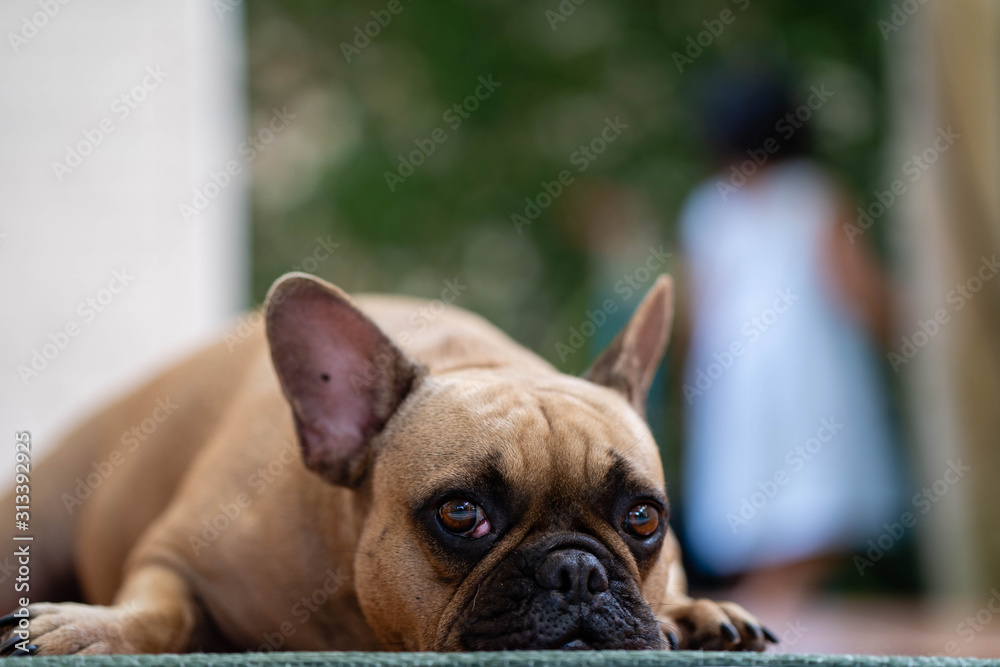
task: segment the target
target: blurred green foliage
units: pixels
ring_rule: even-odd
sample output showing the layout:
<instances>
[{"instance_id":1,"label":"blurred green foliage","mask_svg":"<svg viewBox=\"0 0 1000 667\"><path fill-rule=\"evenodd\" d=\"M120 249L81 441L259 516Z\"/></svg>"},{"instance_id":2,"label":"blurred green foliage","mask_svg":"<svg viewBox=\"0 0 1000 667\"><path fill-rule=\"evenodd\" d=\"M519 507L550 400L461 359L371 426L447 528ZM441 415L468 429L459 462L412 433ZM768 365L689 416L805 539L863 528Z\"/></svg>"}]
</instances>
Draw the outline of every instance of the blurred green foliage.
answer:
<instances>
[{"instance_id":1,"label":"blurred green foliage","mask_svg":"<svg viewBox=\"0 0 1000 667\"><path fill-rule=\"evenodd\" d=\"M399 13L389 14L389 0L292 1L252 0L247 4L251 130L264 126L273 109L285 107L297 117L254 163L254 296L260 300L275 277L293 268L307 269L351 291L387 291L437 297L445 280L458 276L468 287L457 304L481 313L565 371L579 373L591 360L593 349L560 361L555 348L593 303L593 262L571 218L609 183L644 203L666 248L674 246L676 216L689 190L711 172L690 111L692 87L715 66L761 52L790 66L803 90L825 84L834 94L812 125L820 157L863 202L878 184L884 131L883 40L877 28L879 4L864 0L817 4L791 0L678 0L673 2L538 0L528 2L396 0ZM530 225L517 232L511 217L570 165L572 152L598 135L606 120L619 116L630 127ZM390 189L385 176L438 127L448 136L413 174ZM454 130L444 114L475 92L479 77L492 77L501 84ZM675 353L667 367L666 423L680 424L679 361ZM308 264L318 236L341 244L330 260ZM676 471L677 427L661 435L669 471ZM736 17L720 31L718 19L727 9ZM680 68L675 54L697 55ZM375 37L358 37L368 27Z\"/></svg>"},{"instance_id":2,"label":"blurred green foliage","mask_svg":"<svg viewBox=\"0 0 1000 667\"><path fill-rule=\"evenodd\" d=\"M796 0L696 0L612 2L605 0L534 0L527 2L428 0L249 0L246 11L252 132L266 126L273 110L284 108L296 118L253 162L253 294L259 302L274 279L290 269L308 270L351 291L382 291L436 298L450 278L466 286L456 304L480 313L563 370L577 374L591 362L595 349L560 360L556 348L596 302L595 262L573 218L598 202L607 188L628 193L652 219L654 234L668 249L675 246L676 217L688 192L712 172L691 112L692 90L715 66L763 54L789 68L803 91L823 84L835 94L810 123L819 157L863 204L879 184L885 128L884 42L876 26L882 6L869 0L811 3ZM677 482L681 418L680 367L683 345L675 345L666 367L660 435L669 483ZM617 116L630 127L581 174L573 167L571 155ZM566 168L573 172L574 182L519 233L511 219ZM439 127L447 138L402 182L387 183L387 175ZM448 110L474 93L481 77L501 83L455 128ZM340 245L329 259L317 260L318 239ZM735 18L720 29L719 20L728 9Z\"/></svg>"},{"instance_id":3,"label":"blurred green foliage","mask_svg":"<svg viewBox=\"0 0 1000 667\"><path fill-rule=\"evenodd\" d=\"M877 152L883 124L881 66L883 41L876 27L878 4L863 0L816 4L795 1L731 0L615 3L599 0L561 3L574 11L553 26L547 11L559 12L560 0L514 3L399 0L402 10L348 62L341 48L388 6L388 0L294 1L252 0L247 6L253 130L264 125L274 106L298 114L286 137L279 137L255 164L254 239L254 296L261 298L272 280L308 255L315 237L328 234L342 244L341 253L315 271L351 290L392 290L435 296L443 279L460 274L472 284L460 303L496 320L518 339L554 360L553 331L565 332L585 308L588 264L584 249L558 221L569 198L562 196L519 236L510 219L569 163L569 154L598 134L606 117L622 116L631 126L569 189L583 190L593 181L610 181L631 188L652 205L664 239L672 245L675 218L686 193L709 172L688 112L690 87L717 62L742 58L751 49L772 54L795 67L803 88L824 83L835 92L834 102L818 122L821 156L860 194L875 189L880 163ZM384 175L438 126L449 136L414 174L390 191ZM478 77L491 75L502 85L455 131L442 121L443 112L473 93ZM726 8L734 12L736 19L680 73L673 59ZM580 371L586 360L574 359L570 371Z\"/></svg>"}]
</instances>

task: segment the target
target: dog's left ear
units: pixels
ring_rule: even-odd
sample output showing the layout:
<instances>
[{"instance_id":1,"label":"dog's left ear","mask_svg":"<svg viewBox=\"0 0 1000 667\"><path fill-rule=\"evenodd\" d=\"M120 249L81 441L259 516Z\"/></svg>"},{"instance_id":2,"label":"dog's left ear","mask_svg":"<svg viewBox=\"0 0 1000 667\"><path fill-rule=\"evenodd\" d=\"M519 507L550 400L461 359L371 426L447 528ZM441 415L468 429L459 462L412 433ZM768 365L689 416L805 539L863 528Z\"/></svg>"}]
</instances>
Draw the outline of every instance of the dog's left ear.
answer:
<instances>
[{"instance_id":1,"label":"dog's left ear","mask_svg":"<svg viewBox=\"0 0 1000 667\"><path fill-rule=\"evenodd\" d=\"M293 273L280 278L270 290L265 305L267 334L272 360L284 394L291 406L306 466L334 484L355 488L364 480L370 461L369 439L380 431L409 392L420 371L377 325L366 316L341 289L307 274Z\"/></svg>"},{"instance_id":2,"label":"dog's left ear","mask_svg":"<svg viewBox=\"0 0 1000 667\"><path fill-rule=\"evenodd\" d=\"M614 389L623 394L640 414L644 414L648 390L668 344L673 316L673 283L669 275L664 274L659 277L644 298L626 326L598 358L583 377L595 383Z\"/></svg>"}]
</instances>

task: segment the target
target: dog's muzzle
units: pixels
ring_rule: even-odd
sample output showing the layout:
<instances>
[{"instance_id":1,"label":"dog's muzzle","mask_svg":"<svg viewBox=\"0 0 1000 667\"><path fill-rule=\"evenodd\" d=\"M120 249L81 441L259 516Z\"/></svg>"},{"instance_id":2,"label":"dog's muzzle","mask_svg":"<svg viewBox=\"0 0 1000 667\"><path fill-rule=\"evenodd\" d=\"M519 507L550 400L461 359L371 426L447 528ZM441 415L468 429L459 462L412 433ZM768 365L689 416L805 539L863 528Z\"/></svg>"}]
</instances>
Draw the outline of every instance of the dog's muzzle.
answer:
<instances>
[{"instance_id":1,"label":"dog's muzzle","mask_svg":"<svg viewBox=\"0 0 1000 667\"><path fill-rule=\"evenodd\" d=\"M460 642L466 650L526 650L533 649L600 650L663 649L664 642L656 620L626 568L614 561L608 551L594 539L582 534L570 533L544 537L517 549L505 558L482 584L474 606L461 623Z\"/></svg>"}]
</instances>

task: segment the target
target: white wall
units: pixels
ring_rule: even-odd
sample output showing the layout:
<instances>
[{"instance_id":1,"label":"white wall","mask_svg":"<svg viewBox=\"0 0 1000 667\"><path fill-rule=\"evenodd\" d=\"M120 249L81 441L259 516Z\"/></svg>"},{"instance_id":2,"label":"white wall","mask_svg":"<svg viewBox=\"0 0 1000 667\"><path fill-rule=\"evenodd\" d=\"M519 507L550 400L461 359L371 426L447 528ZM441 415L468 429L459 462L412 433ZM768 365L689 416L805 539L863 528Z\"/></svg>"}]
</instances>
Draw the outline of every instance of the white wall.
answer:
<instances>
[{"instance_id":1,"label":"white wall","mask_svg":"<svg viewBox=\"0 0 1000 667\"><path fill-rule=\"evenodd\" d=\"M225 0L176 2L22 0L0 4L0 118L0 355L0 488L9 485L15 431L31 430L37 458L70 423L219 332L247 302L248 270L247 166L196 217L186 222L178 205L192 204L194 188L202 189L227 162L239 158L237 147L246 135L243 18L239 9L219 15ZM104 298L100 312L85 303L89 298ZM79 164L66 152L82 143ZM123 287L115 278L117 271L131 277ZM50 355L44 369L34 350ZM63 350L51 343L50 334L64 344ZM37 375L26 373L35 357ZM59 336L68 326L75 336ZM73 167L68 173L55 162Z\"/></svg>"}]
</instances>

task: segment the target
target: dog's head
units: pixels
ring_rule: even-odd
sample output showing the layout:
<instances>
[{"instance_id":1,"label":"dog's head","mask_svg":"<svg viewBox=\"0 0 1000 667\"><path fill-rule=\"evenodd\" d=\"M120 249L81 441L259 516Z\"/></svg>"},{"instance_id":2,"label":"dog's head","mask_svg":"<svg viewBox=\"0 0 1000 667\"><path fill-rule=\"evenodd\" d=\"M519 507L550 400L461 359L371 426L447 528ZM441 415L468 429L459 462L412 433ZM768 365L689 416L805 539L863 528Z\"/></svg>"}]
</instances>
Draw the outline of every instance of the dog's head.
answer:
<instances>
[{"instance_id":1,"label":"dog's head","mask_svg":"<svg viewBox=\"0 0 1000 667\"><path fill-rule=\"evenodd\" d=\"M662 549L667 533L667 502L658 451L642 416L646 394L667 342L672 310L670 278L660 277L625 328L583 378L516 367L470 368L432 375L415 363L339 289L300 273L280 279L268 297L267 324L272 359L293 412L306 464L332 483L356 489L365 514L355 565L355 583L362 609L381 640L415 650L479 650L567 648L628 649L666 648L647 598L661 599L670 558Z\"/></svg>"}]
</instances>

